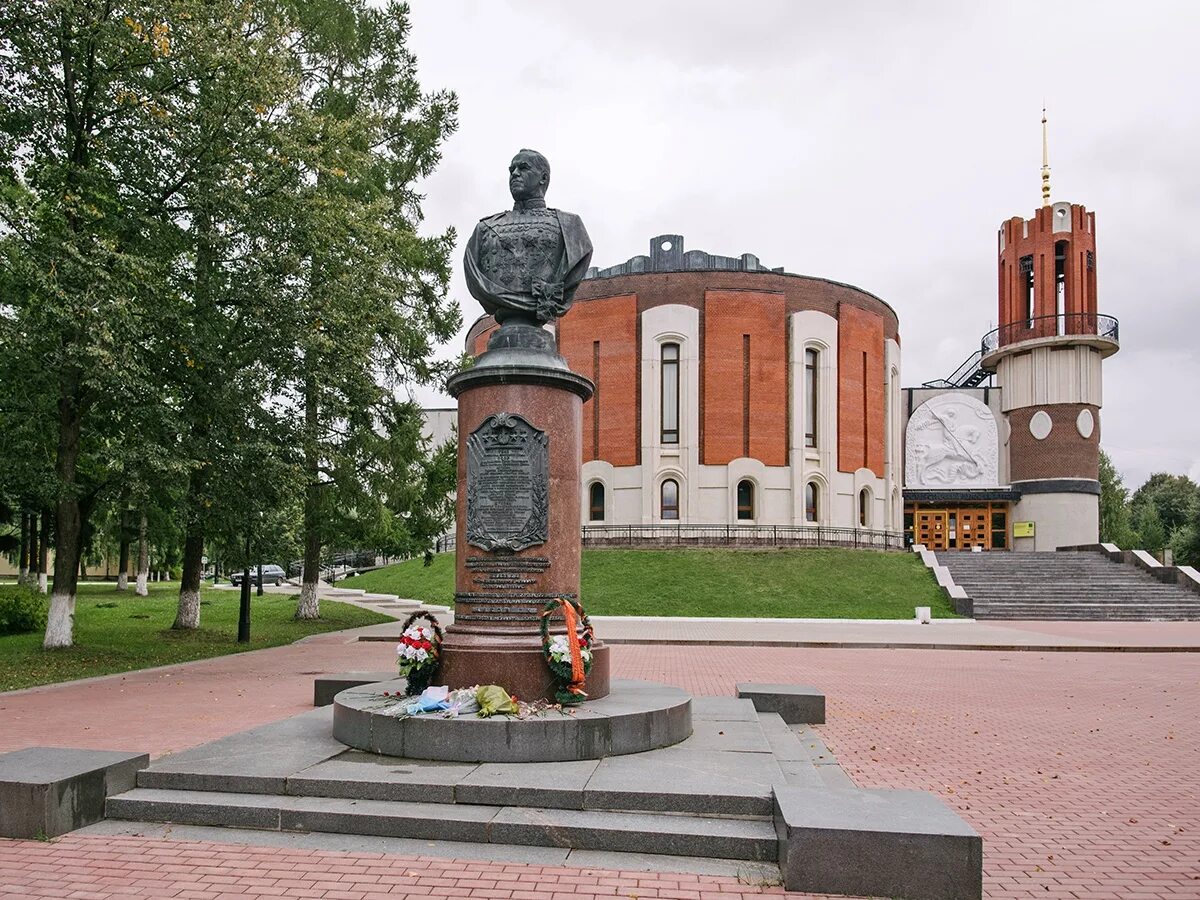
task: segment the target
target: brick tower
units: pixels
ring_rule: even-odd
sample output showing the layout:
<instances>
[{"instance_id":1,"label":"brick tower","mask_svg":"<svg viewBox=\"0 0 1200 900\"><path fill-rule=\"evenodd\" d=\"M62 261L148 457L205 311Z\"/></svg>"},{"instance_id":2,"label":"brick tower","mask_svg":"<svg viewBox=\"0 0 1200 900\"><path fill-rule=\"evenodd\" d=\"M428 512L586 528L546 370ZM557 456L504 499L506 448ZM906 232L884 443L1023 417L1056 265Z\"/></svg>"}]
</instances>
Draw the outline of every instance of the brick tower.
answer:
<instances>
[{"instance_id":1,"label":"brick tower","mask_svg":"<svg viewBox=\"0 0 1200 900\"><path fill-rule=\"evenodd\" d=\"M1102 404L1102 361L1118 350L1118 322L1097 312L1095 215L1080 204L1051 202L1046 137L1046 119L1043 111L1042 207L1028 220L1018 216L1004 222L999 231L999 327L984 338L982 367L995 372L1007 421L1010 482L1020 497L1013 508L1014 550L1040 550L1098 542L1100 408Z\"/></svg>"}]
</instances>

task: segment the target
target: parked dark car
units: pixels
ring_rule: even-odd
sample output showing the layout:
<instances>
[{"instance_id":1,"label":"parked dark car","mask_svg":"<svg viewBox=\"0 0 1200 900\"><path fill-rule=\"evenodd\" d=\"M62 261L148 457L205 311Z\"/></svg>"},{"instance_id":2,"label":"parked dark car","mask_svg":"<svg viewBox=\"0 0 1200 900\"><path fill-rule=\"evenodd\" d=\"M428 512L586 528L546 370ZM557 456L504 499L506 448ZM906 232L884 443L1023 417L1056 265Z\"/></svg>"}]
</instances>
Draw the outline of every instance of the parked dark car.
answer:
<instances>
[{"instance_id":1,"label":"parked dark car","mask_svg":"<svg viewBox=\"0 0 1200 900\"><path fill-rule=\"evenodd\" d=\"M277 586L282 584L286 579L286 574L282 566L272 565L262 565L262 576L264 585L272 584ZM230 574L230 583L235 586L240 586L243 576L243 571L239 570ZM258 578L258 566L251 566L249 583L256 586Z\"/></svg>"}]
</instances>

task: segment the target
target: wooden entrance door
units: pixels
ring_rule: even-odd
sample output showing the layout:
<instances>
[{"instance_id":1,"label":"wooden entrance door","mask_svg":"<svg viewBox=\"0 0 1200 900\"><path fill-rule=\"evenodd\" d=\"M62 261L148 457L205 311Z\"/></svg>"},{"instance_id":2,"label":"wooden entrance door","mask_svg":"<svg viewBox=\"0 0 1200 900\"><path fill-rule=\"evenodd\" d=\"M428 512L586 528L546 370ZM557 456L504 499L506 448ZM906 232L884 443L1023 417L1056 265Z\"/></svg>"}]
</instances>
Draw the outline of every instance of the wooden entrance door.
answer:
<instances>
[{"instance_id":1,"label":"wooden entrance door","mask_svg":"<svg viewBox=\"0 0 1200 900\"><path fill-rule=\"evenodd\" d=\"M916 533L916 542L922 544L931 551L945 550L948 546L948 515L946 511L931 511L919 510L916 515L915 527Z\"/></svg>"},{"instance_id":2,"label":"wooden entrance door","mask_svg":"<svg viewBox=\"0 0 1200 900\"><path fill-rule=\"evenodd\" d=\"M989 522L988 507L981 508L963 508L958 511L957 548L970 551L975 545L985 550L990 548L989 533Z\"/></svg>"}]
</instances>

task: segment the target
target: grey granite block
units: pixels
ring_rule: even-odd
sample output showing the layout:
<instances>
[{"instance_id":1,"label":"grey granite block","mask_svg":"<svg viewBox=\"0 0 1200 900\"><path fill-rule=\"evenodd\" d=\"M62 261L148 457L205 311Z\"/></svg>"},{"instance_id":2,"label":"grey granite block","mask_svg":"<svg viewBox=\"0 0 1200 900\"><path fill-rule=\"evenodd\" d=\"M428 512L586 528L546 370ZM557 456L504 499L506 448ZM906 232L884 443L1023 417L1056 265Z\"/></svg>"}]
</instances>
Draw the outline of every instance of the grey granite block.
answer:
<instances>
[{"instance_id":1,"label":"grey granite block","mask_svg":"<svg viewBox=\"0 0 1200 900\"><path fill-rule=\"evenodd\" d=\"M326 832L451 841L489 842L488 824L499 810L495 807L468 805L436 804L307 797L303 798L288 798L290 802L282 809L280 827L282 831Z\"/></svg>"},{"instance_id":2,"label":"grey granite block","mask_svg":"<svg viewBox=\"0 0 1200 900\"><path fill-rule=\"evenodd\" d=\"M756 710L752 701L734 697L702 696L692 698L692 710L693 720L726 721L739 721L752 722L756 720Z\"/></svg>"},{"instance_id":3,"label":"grey granite block","mask_svg":"<svg viewBox=\"0 0 1200 900\"><path fill-rule=\"evenodd\" d=\"M148 754L123 751L86 750L64 748L35 747L0 754L0 837L21 838L54 837L103 819L106 797L134 788L138 770L149 764Z\"/></svg>"},{"instance_id":4,"label":"grey granite block","mask_svg":"<svg viewBox=\"0 0 1200 900\"><path fill-rule=\"evenodd\" d=\"M198 791L138 788L108 799L106 806L106 817L117 819L198 825L280 830L280 806L287 798L262 795Z\"/></svg>"},{"instance_id":5,"label":"grey granite block","mask_svg":"<svg viewBox=\"0 0 1200 900\"><path fill-rule=\"evenodd\" d=\"M774 831L769 822L749 819L662 815L647 813L531 809L508 807L501 810L491 822L491 838L494 842L611 851L654 853L729 859L774 860L778 849Z\"/></svg>"},{"instance_id":6,"label":"grey granite block","mask_svg":"<svg viewBox=\"0 0 1200 900\"><path fill-rule=\"evenodd\" d=\"M341 852L433 857L461 860L497 861L543 865L563 865L570 851L566 849L484 843L447 841L323 832L288 832L165 824L131 821L105 820L80 830L79 834L101 836L128 835L189 841L201 841L257 847L276 847Z\"/></svg>"},{"instance_id":7,"label":"grey granite block","mask_svg":"<svg viewBox=\"0 0 1200 900\"><path fill-rule=\"evenodd\" d=\"M815 768L824 787L838 789L852 789L856 787L853 781L843 768L838 765L819 765Z\"/></svg>"},{"instance_id":8,"label":"grey granite block","mask_svg":"<svg viewBox=\"0 0 1200 900\"><path fill-rule=\"evenodd\" d=\"M805 787L831 787L823 777L823 773L831 768L841 773L841 769L837 767L818 767L808 760L780 760L779 764L784 774L784 781L789 785ZM854 787L847 778L846 787Z\"/></svg>"},{"instance_id":9,"label":"grey granite block","mask_svg":"<svg viewBox=\"0 0 1200 900\"><path fill-rule=\"evenodd\" d=\"M284 792L288 776L344 752L348 748L331 736L332 710L324 707L283 720L231 735L160 759L139 775L138 786L149 788L237 792L267 794Z\"/></svg>"},{"instance_id":10,"label":"grey granite block","mask_svg":"<svg viewBox=\"0 0 1200 900\"><path fill-rule=\"evenodd\" d=\"M396 674L393 670L385 672L351 672L347 673L323 675L314 679L314 693L313 706L318 707L332 704L337 693L348 688L388 681L396 679Z\"/></svg>"},{"instance_id":11,"label":"grey granite block","mask_svg":"<svg viewBox=\"0 0 1200 900\"><path fill-rule=\"evenodd\" d=\"M785 779L775 758L767 754L713 750L692 750L682 746L602 760L583 793L583 804L587 809L639 810L717 815L741 815L770 816L772 808L772 785Z\"/></svg>"},{"instance_id":12,"label":"grey granite block","mask_svg":"<svg viewBox=\"0 0 1200 900\"><path fill-rule=\"evenodd\" d=\"M682 748L692 750L716 750L746 752L771 753L771 748L757 720L752 722L699 720L694 722L692 736L681 744Z\"/></svg>"},{"instance_id":13,"label":"grey granite block","mask_svg":"<svg viewBox=\"0 0 1200 900\"><path fill-rule=\"evenodd\" d=\"M501 762L568 761L643 751L680 742L691 733L691 698L679 689L652 682L614 680L612 694L564 712L550 710L539 716L519 720L507 717L477 718L473 716L450 719L433 716L395 717L380 691L395 686L395 682L346 689L334 701L333 733L337 739L353 747L392 756L464 762Z\"/></svg>"},{"instance_id":14,"label":"grey granite block","mask_svg":"<svg viewBox=\"0 0 1200 900\"><path fill-rule=\"evenodd\" d=\"M778 713L756 713L761 727L776 760L783 761L811 761L810 749L804 745L795 731L790 728Z\"/></svg>"},{"instance_id":15,"label":"grey granite block","mask_svg":"<svg viewBox=\"0 0 1200 900\"><path fill-rule=\"evenodd\" d=\"M760 712L775 712L782 716L785 722L821 724L825 722L825 694L813 686L778 684L761 684L745 682L737 684L738 697L752 700L756 709Z\"/></svg>"},{"instance_id":16,"label":"grey granite block","mask_svg":"<svg viewBox=\"0 0 1200 900\"><path fill-rule=\"evenodd\" d=\"M531 763L481 763L457 784L455 798L457 802L487 804L500 806L511 805L574 809L584 808L584 789L599 764L598 760Z\"/></svg>"},{"instance_id":17,"label":"grey granite block","mask_svg":"<svg viewBox=\"0 0 1200 900\"><path fill-rule=\"evenodd\" d=\"M914 791L810 789L790 786L777 788L775 798L775 821L779 844L779 865L787 890L930 900L975 900L982 897L982 839L970 826L932 794Z\"/></svg>"},{"instance_id":18,"label":"grey granite block","mask_svg":"<svg viewBox=\"0 0 1200 900\"><path fill-rule=\"evenodd\" d=\"M287 779L286 792L293 796L336 797L356 799L393 800L434 803L454 803L457 784L477 768L476 764L404 759L354 750L349 750L334 758L305 769Z\"/></svg>"},{"instance_id":19,"label":"grey granite block","mask_svg":"<svg viewBox=\"0 0 1200 900\"><path fill-rule=\"evenodd\" d=\"M837 765L837 760L818 733L812 728L806 725L793 726L792 730L811 761L816 765Z\"/></svg>"}]
</instances>

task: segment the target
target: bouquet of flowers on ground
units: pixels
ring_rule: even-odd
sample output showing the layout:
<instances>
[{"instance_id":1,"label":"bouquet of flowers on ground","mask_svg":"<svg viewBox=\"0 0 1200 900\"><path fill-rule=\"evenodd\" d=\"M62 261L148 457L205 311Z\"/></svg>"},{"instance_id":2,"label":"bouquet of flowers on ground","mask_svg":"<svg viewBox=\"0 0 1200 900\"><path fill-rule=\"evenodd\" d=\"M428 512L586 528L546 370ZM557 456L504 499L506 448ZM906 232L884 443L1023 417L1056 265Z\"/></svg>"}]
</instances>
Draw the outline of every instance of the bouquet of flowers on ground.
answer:
<instances>
[{"instance_id":1,"label":"bouquet of flowers on ground","mask_svg":"<svg viewBox=\"0 0 1200 900\"><path fill-rule=\"evenodd\" d=\"M432 682L440 665L441 656L442 630L434 617L426 613L415 613L405 621L397 651L399 673L407 679L407 695L420 695ZM428 620L428 624L422 625L416 622L422 618Z\"/></svg>"}]
</instances>

